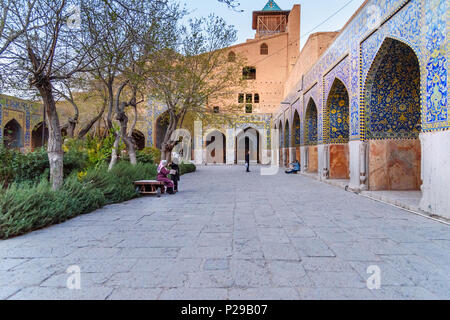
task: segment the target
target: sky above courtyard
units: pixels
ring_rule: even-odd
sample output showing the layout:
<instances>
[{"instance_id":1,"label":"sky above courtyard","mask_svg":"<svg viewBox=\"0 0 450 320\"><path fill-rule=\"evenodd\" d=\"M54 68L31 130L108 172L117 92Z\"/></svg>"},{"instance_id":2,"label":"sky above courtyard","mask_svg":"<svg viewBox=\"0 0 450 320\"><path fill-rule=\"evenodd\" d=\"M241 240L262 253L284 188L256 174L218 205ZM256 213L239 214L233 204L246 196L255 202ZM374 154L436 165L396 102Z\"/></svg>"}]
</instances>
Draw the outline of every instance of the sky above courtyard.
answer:
<instances>
[{"instance_id":1,"label":"sky above courtyard","mask_svg":"<svg viewBox=\"0 0 450 320\"><path fill-rule=\"evenodd\" d=\"M303 47L309 35L316 32L325 31L335 31L341 29L353 14L362 4L365 0L277 0L276 2L282 10L291 10L294 4L301 4L301 46ZM198 17L207 16L213 13L223 18L229 24L234 25L238 32L238 39L235 43L240 43L244 42L248 39L254 38L255 32L252 28L252 12L261 10L267 2L267 0L241 0L239 9L244 12L238 12L215 0L182 0L181 3L186 3L187 7L191 12L189 17ZM349 4L334 16L322 25L318 27L316 27L347 4Z\"/></svg>"}]
</instances>

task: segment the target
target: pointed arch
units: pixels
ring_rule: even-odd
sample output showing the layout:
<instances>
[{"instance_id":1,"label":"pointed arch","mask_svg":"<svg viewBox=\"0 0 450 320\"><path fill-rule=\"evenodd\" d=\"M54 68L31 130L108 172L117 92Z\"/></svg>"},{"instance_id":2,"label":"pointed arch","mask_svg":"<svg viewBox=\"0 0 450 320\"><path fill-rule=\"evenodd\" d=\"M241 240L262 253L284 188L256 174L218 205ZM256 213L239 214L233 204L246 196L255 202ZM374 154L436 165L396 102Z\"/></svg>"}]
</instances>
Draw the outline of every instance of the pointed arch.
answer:
<instances>
[{"instance_id":1,"label":"pointed arch","mask_svg":"<svg viewBox=\"0 0 450 320\"><path fill-rule=\"evenodd\" d=\"M135 129L132 133L132 137L134 141L136 151L137 150L141 150L145 149L146 145L146 139L144 134L140 131Z\"/></svg>"},{"instance_id":2,"label":"pointed arch","mask_svg":"<svg viewBox=\"0 0 450 320\"><path fill-rule=\"evenodd\" d=\"M32 131L31 136L32 136L31 141L32 139L32 150L42 147L47 143L49 135L47 126L43 124L45 123L43 122L39 122L41 123L36 124Z\"/></svg>"},{"instance_id":3,"label":"pointed arch","mask_svg":"<svg viewBox=\"0 0 450 320\"><path fill-rule=\"evenodd\" d=\"M292 146L295 147L300 147L301 141L301 125L300 118L299 114L297 110L295 110L294 113L293 121L291 139L292 137Z\"/></svg>"},{"instance_id":4,"label":"pointed arch","mask_svg":"<svg viewBox=\"0 0 450 320\"><path fill-rule=\"evenodd\" d=\"M3 131L3 142L5 147L8 148L14 149L23 147L23 131L22 127L17 120L13 119L12 119L4 126Z\"/></svg>"},{"instance_id":5,"label":"pointed arch","mask_svg":"<svg viewBox=\"0 0 450 320\"><path fill-rule=\"evenodd\" d=\"M236 60L236 53L234 51L230 51L228 54L228 62L235 62Z\"/></svg>"},{"instance_id":6,"label":"pointed arch","mask_svg":"<svg viewBox=\"0 0 450 320\"><path fill-rule=\"evenodd\" d=\"M305 114L304 127L304 145L317 145L318 139L318 115L316 103L314 102L313 97L309 99Z\"/></svg>"},{"instance_id":7,"label":"pointed arch","mask_svg":"<svg viewBox=\"0 0 450 320\"><path fill-rule=\"evenodd\" d=\"M399 40L387 37L376 55L366 78L364 89L364 135L365 140L380 139L394 139L403 138L412 139L417 138L420 131L421 118L420 87L420 65L416 54L412 48Z\"/></svg>"},{"instance_id":8,"label":"pointed arch","mask_svg":"<svg viewBox=\"0 0 450 320\"><path fill-rule=\"evenodd\" d=\"M205 136L206 160L207 164L226 164L226 146L227 148L226 139L226 135L221 131L217 129L212 129L207 131Z\"/></svg>"},{"instance_id":9,"label":"pointed arch","mask_svg":"<svg viewBox=\"0 0 450 320\"><path fill-rule=\"evenodd\" d=\"M326 102L324 117L324 124L323 128L324 144L331 144L348 143L349 139L349 130L350 126L349 119L349 96L347 88L341 80L337 76L334 80L328 96Z\"/></svg>"},{"instance_id":10,"label":"pointed arch","mask_svg":"<svg viewBox=\"0 0 450 320\"><path fill-rule=\"evenodd\" d=\"M291 139L290 130L290 125L288 120L285 121L284 132L284 148L289 148L290 146Z\"/></svg>"},{"instance_id":11,"label":"pointed arch","mask_svg":"<svg viewBox=\"0 0 450 320\"><path fill-rule=\"evenodd\" d=\"M263 55L268 55L269 53L269 47L266 43L262 43L264 44L261 44L260 49L260 54Z\"/></svg>"},{"instance_id":12,"label":"pointed arch","mask_svg":"<svg viewBox=\"0 0 450 320\"><path fill-rule=\"evenodd\" d=\"M166 111L157 118L155 125L155 144L156 148L161 149L162 149L162 145L168 128L169 122L169 113Z\"/></svg>"},{"instance_id":13,"label":"pointed arch","mask_svg":"<svg viewBox=\"0 0 450 320\"><path fill-rule=\"evenodd\" d=\"M410 46L401 41L387 37L384 41L374 60L368 73L364 85L363 115L364 119L363 138L369 145L368 159L369 169L368 186L370 190L420 190L421 183L421 145L418 137L421 130L420 66L416 53Z\"/></svg>"}]
</instances>

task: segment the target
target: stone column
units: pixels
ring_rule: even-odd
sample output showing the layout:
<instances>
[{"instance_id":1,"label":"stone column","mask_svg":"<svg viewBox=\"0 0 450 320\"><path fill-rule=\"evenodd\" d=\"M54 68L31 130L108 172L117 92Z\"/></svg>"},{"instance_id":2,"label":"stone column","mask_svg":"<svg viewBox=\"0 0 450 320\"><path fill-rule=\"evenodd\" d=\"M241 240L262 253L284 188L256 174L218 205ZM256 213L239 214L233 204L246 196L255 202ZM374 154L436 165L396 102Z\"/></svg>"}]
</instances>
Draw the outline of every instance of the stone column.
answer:
<instances>
[{"instance_id":1,"label":"stone column","mask_svg":"<svg viewBox=\"0 0 450 320\"><path fill-rule=\"evenodd\" d=\"M236 161L236 130L233 128L228 128L226 132L226 164L229 165L234 165Z\"/></svg>"},{"instance_id":2,"label":"stone column","mask_svg":"<svg viewBox=\"0 0 450 320\"><path fill-rule=\"evenodd\" d=\"M290 163L293 163L296 157L296 148L294 147L292 147L288 150L290 150L289 155L290 155L289 160Z\"/></svg>"},{"instance_id":3,"label":"stone column","mask_svg":"<svg viewBox=\"0 0 450 320\"><path fill-rule=\"evenodd\" d=\"M301 171L303 172L307 172L308 166L308 157L307 146L302 146L300 147L301 159Z\"/></svg>"},{"instance_id":4,"label":"stone column","mask_svg":"<svg viewBox=\"0 0 450 320\"><path fill-rule=\"evenodd\" d=\"M359 141L349 141L349 162L350 178L349 189L356 192L359 192L361 187L361 154L360 156L362 145L363 147L363 142Z\"/></svg>"},{"instance_id":5,"label":"stone column","mask_svg":"<svg viewBox=\"0 0 450 320\"><path fill-rule=\"evenodd\" d=\"M197 165L202 165L203 163L203 153L204 155L203 146L203 129L202 122L200 121L195 121L194 126L194 158L195 156L194 163Z\"/></svg>"},{"instance_id":6,"label":"stone column","mask_svg":"<svg viewBox=\"0 0 450 320\"><path fill-rule=\"evenodd\" d=\"M318 177L321 181L325 180L324 173L325 175L324 168L327 166L325 165L326 159L326 146L324 145L319 145L317 146L318 150Z\"/></svg>"}]
</instances>

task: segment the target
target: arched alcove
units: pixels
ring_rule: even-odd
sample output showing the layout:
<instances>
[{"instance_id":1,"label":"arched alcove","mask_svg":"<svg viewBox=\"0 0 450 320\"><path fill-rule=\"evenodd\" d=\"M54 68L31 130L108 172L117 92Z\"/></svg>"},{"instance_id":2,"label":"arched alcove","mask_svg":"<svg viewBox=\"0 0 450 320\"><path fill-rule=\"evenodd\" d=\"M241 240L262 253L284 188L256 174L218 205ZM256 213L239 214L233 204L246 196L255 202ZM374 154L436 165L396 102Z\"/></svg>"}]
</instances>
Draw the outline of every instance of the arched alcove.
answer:
<instances>
[{"instance_id":1,"label":"arched alcove","mask_svg":"<svg viewBox=\"0 0 450 320\"><path fill-rule=\"evenodd\" d=\"M47 126L45 125L44 127L44 122L40 122L33 128L31 136L32 136L31 142L32 144L32 149L34 150L38 148L42 147L47 144L49 135Z\"/></svg>"},{"instance_id":2,"label":"arched alcove","mask_svg":"<svg viewBox=\"0 0 450 320\"><path fill-rule=\"evenodd\" d=\"M318 128L317 130L318 122L318 116L316 104L312 98L310 98L306 109L304 125L304 143L307 147L307 162L308 172L313 173L318 173L318 151L317 147L318 137Z\"/></svg>"},{"instance_id":3,"label":"arched alcove","mask_svg":"<svg viewBox=\"0 0 450 320\"><path fill-rule=\"evenodd\" d=\"M369 173L368 186L370 190L419 190L421 185L421 146L418 138L421 128L420 77L420 67L418 59L414 51L409 46L402 42L391 38L386 38L375 58L367 77L365 85L364 96L365 138L369 144L368 160L369 166Z\"/></svg>"},{"instance_id":4,"label":"arched alcove","mask_svg":"<svg viewBox=\"0 0 450 320\"><path fill-rule=\"evenodd\" d=\"M324 143L329 145L328 151L329 153L329 179L350 179L349 164L349 148L348 144L349 140L349 97L347 89L342 81L336 78L333 83L329 94L327 100L324 117Z\"/></svg>"},{"instance_id":5,"label":"arched alcove","mask_svg":"<svg viewBox=\"0 0 450 320\"><path fill-rule=\"evenodd\" d=\"M141 131L137 130L133 130L132 134L132 138L133 138L136 150L143 150L146 146L146 141L145 136Z\"/></svg>"},{"instance_id":6,"label":"arched alcove","mask_svg":"<svg viewBox=\"0 0 450 320\"><path fill-rule=\"evenodd\" d=\"M205 143L206 153L206 163L211 164L226 164L226 135L218 130L213 130L206 135Z\"/></svg>"},{"instance_id":7,"label":"arched alcove","mask_svg":"<svg viewBox=\"0 0 450 320\"><path fill-rule=\"evenodd\" d=\"M23 146L23 136L24 136L22 127L21 126L15 119L12 119L4 126L3 131L3 141L4 145L6 148L15 149L22 148Z\"/></svg>"}]
</instances>

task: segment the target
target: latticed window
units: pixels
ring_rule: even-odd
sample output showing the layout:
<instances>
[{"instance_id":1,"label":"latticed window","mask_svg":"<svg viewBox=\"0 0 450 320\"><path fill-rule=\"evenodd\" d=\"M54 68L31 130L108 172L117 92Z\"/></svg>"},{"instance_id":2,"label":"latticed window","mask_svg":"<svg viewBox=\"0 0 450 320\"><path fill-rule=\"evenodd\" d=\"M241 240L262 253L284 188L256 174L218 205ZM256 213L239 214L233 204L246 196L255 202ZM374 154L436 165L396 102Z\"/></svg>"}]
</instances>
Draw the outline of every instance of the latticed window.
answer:
<instances>
[{"instance_id":1,"label":"latticed window","mask_svg":"<svg viewBox=\"0 0 450 320\"><path fill-rule=\"evenodd\" d=\"M252 99L252 94L246 94L246 97L245 102L248 103L252 103L253 102Z\"/></svg>"},{"instance_id":2,"label":"latticed window","mask_svg":"<svg viewBox=\"0 0 450 320\"><path fill-rule=\"evenodd\" d=\"M236 54L234 52L230 52L228 55L228 61L231 62L235 62L236 60Z\"/></svg>"},{"instance_id":3,"label":"latticed window","mask_svg":"<svg viewBox=\"0 0 450 320\"><path fill-rule=\"evenodd\" d=\"M254 103L260 103L260 98L259 94L254 94Z\"/></svg>"},{"instance_id":4,"label":"latticed window","mask_svg":"<svg viewBox=\"0 0 450 320\"><path fill-rule=\"evenodd\" d=\"M252 113L252 110L253 112L252 104L246 104L245 109L245 113Z\"/></svg>"},{"instance_id":5,"label":"latticed window","mask_svg":"<svg viewBox=\"0 0 450 320\"><path fill-rule=\"evenodd\" d=\"M269 48L267 44L265 43L263 43L260 48L260 54L263 55L268 55L269 53Z\"/></svg>"},{"instance_id":6,"label":"latticed window","mask_svg":"<svg viewBox=\"0 0 450 320\"><path fill-rule=\"evenodd\" d=\"M246 80L252 80L256 79L256 68L252 67L244 67L243 70L243 78Z\"/></svg>"},{"instance_id":7,"label":"latticed window","mask_svg":"<svg viewBox=\"0 0 450 320\"><path fill-rule=\"evenodd\" d=\"M245 95L242 93L238 95L238 103L244 103L244 99Z\"/></svg>"}]
</instances>

